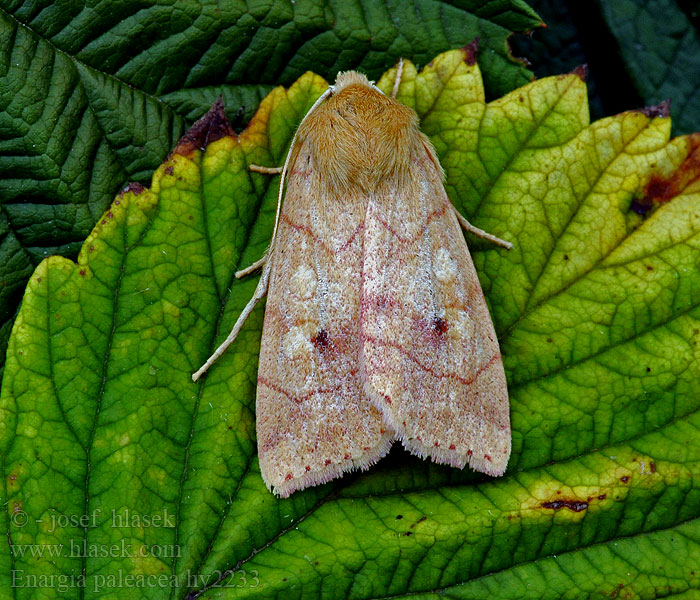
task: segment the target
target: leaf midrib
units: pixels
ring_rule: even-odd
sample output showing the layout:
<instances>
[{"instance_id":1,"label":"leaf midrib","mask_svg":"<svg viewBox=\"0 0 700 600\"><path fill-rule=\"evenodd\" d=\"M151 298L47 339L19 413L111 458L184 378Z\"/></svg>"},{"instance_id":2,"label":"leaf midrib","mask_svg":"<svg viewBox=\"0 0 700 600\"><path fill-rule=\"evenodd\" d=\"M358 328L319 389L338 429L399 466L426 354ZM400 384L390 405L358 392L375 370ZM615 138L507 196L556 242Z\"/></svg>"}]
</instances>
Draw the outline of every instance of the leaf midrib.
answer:
<instances>
[{"instance_id":1,"label":"leaf midrib","mask_svg":"<svg viewBox=\"0 0 700 600\"><path fill-rule=\"evenodd\" d=\"M200 199L204 219L206 243L210 260L211 274L219 300L220 308L214 328L214 333L208 345L210 354L215 350L217 341L234 281L236 281L235 273L237 269L231 269L226 292L222 297L217 283L207 217L206 200L202 192ZM200 380L196 403L193 410L188 440L184 450L184 458L176 505L176 522L174 547L178 548L184 488L187 477L191 445L194 438L196 422L207 379L206 375ZM192 572L199 575L202 566L210 554L237 495L241 488L243 480L249 471L254 455L249 455L246 460L246 465L226 506L224 511L220 516L212 536ZM237 267L241 268L241 261L249 247L250 239L261 214L260 207L264 201L274 177L270 177L258 197L258 203L254 209L255 219L246 230L246 237L241 247ZM172 560L171 571L172 575L177 577L177 565L179 556L175 555ZM246 157L246 173L251 185L251 190L255 189L251 179L249 164ZM173 588L169 597L174 598L177 590ZM269 142L267 150L271 153ZM226 575L222 575L220 581L224 579ZM240 136L236 136L236 140L240 140Z\"/></svg>"},{"instance_id":2,"label":"leaf midrib","mask_svg":"<svg viewBox=\"0 0 700 600\"><path fill-rule=\"evenodd\" d=\"M124 251L122 255L123 257L113 295L112 326L108 337L102 365L102 377L101 385L95 400L95 408L92 426L87 443L84 449L86 456L86 472L84 484L84 504L83 515L91 514L89 508L90 499L89 488L91 477L91 454L97 431L101 406L108 378L107 373L110 361L112 346L117 328L117 318L119 306L119 296L128 258L132 250L140 246L145 237L150 230L159 212L159 203L154 212L148 216L148 222L131 248L127 242L127 234L128 213L132 206L128 205L124 222L121 226ZM87 576L87 553L81 553L82 573ZM83 545L87 544L88 528L83 528ZM81 585L80 598L85 598L85 587Z\"/></svg>"}]
</instances>

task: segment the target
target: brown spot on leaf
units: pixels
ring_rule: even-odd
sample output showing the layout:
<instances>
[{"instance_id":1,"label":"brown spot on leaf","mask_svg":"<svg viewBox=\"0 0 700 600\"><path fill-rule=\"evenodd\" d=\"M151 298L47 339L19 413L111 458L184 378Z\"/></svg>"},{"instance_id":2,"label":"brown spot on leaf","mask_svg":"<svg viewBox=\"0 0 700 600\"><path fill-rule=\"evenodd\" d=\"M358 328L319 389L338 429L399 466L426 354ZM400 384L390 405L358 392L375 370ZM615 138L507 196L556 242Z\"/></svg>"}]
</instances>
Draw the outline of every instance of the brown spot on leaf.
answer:
<instances>
[{"instance_id":1,"label":"brown spot on leaf","mask_svg":"<svg viewBox=\"0 0 700 600\"><path fill-rule=\"evenodd\" d=\"M630 478L628 476L624 476L620 478L620 481L625 484L628 483Z\"/></svg>"},{"instance_id":2,"label":"brown spot on leaf","mask_svg":"<svg viewBox=\"0 0 700 600\"><path fill-rule=\"evenodd\" d=\"M175 168L171 165L165 169L165 173L169 175L173 175L174 169Z\"/></svg>"},{"instance_id":3,"label":"brown spot on leaf","mask_svg":"<svg viewBox=\"0 0 700 600\"><path fill-rule=\"evenodd\" d=\"M650 463L650 467L651 473L655 473L656 471L656 467L655 462L651 461Z\"/></svg>"},{"instance_id":4,"label":"brown spot on leaf","mask_svg":"<svg viewBox=\"0 0 700 600\"><path fill-rule=\"evenodd\" d=\"M81 275L79 276L85 277L86 273L86 269L80 269L79 274Z\"/></svg>"},{"instance_id":5,"label":"brown spot on leaf","mask_svg":"<svg viewBox=\"0 0 700 600\"><path fill-rule=\"evenodd\" d=\"M646 107L639 109L639 112L650 118L668 118L670 115L670 99L667 99L658 104Z\"/></svg>"},{"instance_id":6,"label":"brown spot on leaf","mask_svg":"<svg viewBox=\"0 0 700 600\"><path fill-rule=\"evenodd\" d=\"M477 63L477 55L480 41L480 37L476 37L473 41L466 45L461 48L464 56L464 61L467 65L472 66Z\"/></svg>"},{"instance_id":7,"label":"brown spot on leaf","mask_svg":"<svg viewBox=\"0 0 700 600\"><path fill-rule=\"evenodd\" d=\"M587 63L582 65L578 66L572 71L572 74L578 76L584 83L586 80L588 71L588 67Z\"/></svg>"},{"instance_id":8,"label":"brown spot on leaf","mask_svg":"<svg viewBox=\"0 0 700 600\"><path fill-rule=\"evenodd\" d=\"M579 500L557 499L559 500L544 502L541 505L542 508L551 509L556 511L565 508L574 512L581 512L587 509L589 506L588 502Z\"/></svg>"},{"instance_id":9,"label":"brown spot on leaf","mask_svg":"<svg viewBox=\"0 0 700 600\"><path fill-rule=\"evenodd\" d=\"M684 160L674 173L667 177L656 174L652 175L645 187L643 197L633 200L629 208L641 215L646 214L656 206L668 202L680 194L690 185L700 179L700 132L686 136L686 146L687 152ZM645 112L650 117L664 115L650 115Z\"/></svg>"},{"instance_id":10,"label":"brown spot on leaf","mask_svg":"<svg viewBox=\"0 0 700 600\"><path fill-rule=\"evenodd\" d=\"M137 182L129 182L119 193L119 197L123 199L124 194L131 193L136 196L140 195L146 188L141 184Z\"/></svg>"},{"instance_id":11,"label":"brown spot on leaf","mask_svg":"<svg viewBox=\"0 0 700 600\"><path fill-rule=\"evenodd\" d=\"M195 123L192 126L182 137L178 142L172 154L178 154L184 156L188 156L197 150L203 150L210 144L224 137L228 136L235 135L234 131L225 115L223 103L220 96L209 111Z\"/></svg>"}]
</instances>

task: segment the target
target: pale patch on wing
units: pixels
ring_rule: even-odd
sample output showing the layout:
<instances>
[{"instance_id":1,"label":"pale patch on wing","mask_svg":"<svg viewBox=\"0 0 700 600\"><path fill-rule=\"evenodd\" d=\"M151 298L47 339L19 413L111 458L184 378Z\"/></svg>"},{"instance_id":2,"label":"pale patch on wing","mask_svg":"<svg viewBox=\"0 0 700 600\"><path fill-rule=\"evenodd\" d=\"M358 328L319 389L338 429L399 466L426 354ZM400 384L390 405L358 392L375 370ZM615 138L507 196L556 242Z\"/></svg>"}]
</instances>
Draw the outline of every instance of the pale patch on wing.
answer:
<instances>
[{"instance_id":1,"label":"pale patch on wing","mask_svg":"<svg viewBox=\"0 0 700 600\"><path fill-rule=\"evenodd\" d=\"M367 468L388 452L395 435L384 423L381 414L364 394L359 373L360 335L359 330L363 229L366 201L359 198L330 198L320 185L309 153L303 144L289 178L278 235L272 258L271 275L261 345L256 408L259 458L263 478L267 486L284 498L297 490L328 481L354 468Z\"/></svg>"},{"instance_id":2,"label":"pale patch on wing","mask_svg":"<svg viewBox=\"0 0 700 600\"><path fill-rule=\"evenodd\" d=\"M282 348L287 359L311 359L311 355L313 351L312 336L310 335L307 327L293 326L286 334L283 339L283 343Z\"/></svg>"},{"instance_id":3,"label":"pale patch on wing","mask_svg":"<svg viewBox=\"0 0 700 600\"><path fill-rule=\"evenodd\" d=\"M510 424L506 382L496 335L464 238L441 181L441 173L425 152L415 160L407 182L384 186L370 199L365 220L362 307L362 368L366 391L406 447L416 455L462 468L466 464L477 470L494 475L504 472L510 452Z\"/></svg>"},{"instance_id":4,"label":"pale patch on wing","mask_svg":"<svg viewBox=\"0 0 700 600\"><path fill-rule=\"evenodd\" d=\"M317 277L315 270L307 264L300 264L292 276L290 283L289 291L294 295L298 297L302 300L310 300L313 296L316 289Z\"/></svg>"},{"instance_id":5,"label":"pale patch on wing","mask_svg":"<svg viewBox=\"0 0 700 600\"><path fill-rule=\"evenodd\" d=\"M455 262L453 261L447 248L442 247L437 249L437 250L434 262L432 266L433 272L437 280L444 284L449 283L454 280L457 273L457 268Z\"/></svg>"}]
</instances>

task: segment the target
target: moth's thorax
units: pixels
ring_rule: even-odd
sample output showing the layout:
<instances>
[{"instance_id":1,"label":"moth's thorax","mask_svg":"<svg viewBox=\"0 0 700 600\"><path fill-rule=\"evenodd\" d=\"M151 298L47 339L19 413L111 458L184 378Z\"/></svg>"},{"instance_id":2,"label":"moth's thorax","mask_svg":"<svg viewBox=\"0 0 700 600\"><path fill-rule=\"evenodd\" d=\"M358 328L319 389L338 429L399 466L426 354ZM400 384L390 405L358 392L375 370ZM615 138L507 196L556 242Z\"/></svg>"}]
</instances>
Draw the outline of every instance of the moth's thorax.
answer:
<instances>
[{"instance_id":1,"label":"moth's thorax","mask_svg":"<svg viewBox=\"0 0 700 600\"><path fill-rule=\"evenodd\" d=\"M349 81L339 81L334 94L308 117L299 130L299 143L307 142L312 164L324 173L324 180L329 186L344 190L356 187L365 192L369 192L381 185L394 185L407 177L410 170L411 158L422 145L431 145L419 130L417 117L414 111L370 86L364 76L353 73L356 78Z\"/></svg>"}]
</instances>

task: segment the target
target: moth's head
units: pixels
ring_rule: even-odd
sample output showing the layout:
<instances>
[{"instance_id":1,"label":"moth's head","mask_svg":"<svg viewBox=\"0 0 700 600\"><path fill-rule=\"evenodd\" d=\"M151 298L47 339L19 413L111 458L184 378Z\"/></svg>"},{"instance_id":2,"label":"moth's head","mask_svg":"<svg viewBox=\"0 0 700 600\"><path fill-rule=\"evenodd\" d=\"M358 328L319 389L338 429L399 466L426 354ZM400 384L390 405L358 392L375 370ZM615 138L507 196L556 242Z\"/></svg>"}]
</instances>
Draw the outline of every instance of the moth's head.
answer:
<instances>
[{"instance_id":1,"label":"moth's head","mask_svg":"<svg viewBox=\"0 0 700 600\"><path fill-rule=\"evenodd\" d=\"M354 85L358 85L360 86L374 89L373 85L364 74L354 71L347 71L338 73L335 84L332 88L333 93L338 93L347 87Z\"/></svg>"},{"instance_id":2,"label":"moth's head","mask_svg":"<svg viewBox=\"0 0 700 600\"><path fill-rule=\"evenodd\" d=\"M307 144L317 170L324 174L323 181L339 193L345 194L349 189L357 188L364 192L373 191L380 185L397 186L396 179L406 177L411 165L411 156L422 149L427 142L419 131L417 117L414 111L381 91L361 73L351 71L338 74L335 84L316 106L311 110L300 126L297 139Z\"/></svg>"}]
</instances>

